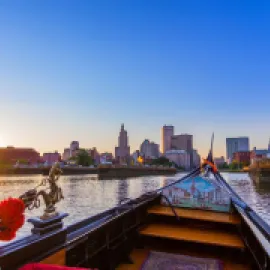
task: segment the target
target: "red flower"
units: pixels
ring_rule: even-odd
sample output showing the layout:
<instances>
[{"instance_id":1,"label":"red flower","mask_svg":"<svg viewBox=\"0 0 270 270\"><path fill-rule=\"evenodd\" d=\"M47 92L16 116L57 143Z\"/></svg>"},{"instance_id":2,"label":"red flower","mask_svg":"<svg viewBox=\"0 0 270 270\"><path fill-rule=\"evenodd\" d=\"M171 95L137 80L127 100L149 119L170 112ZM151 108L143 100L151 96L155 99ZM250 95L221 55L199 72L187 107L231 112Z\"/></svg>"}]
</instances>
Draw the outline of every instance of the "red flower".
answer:
<instances>
[{"instance_id":1,"label":"red flower","mask_svg":"<svg viewBox=\"0 0 270 270\"><path fill-rule=\"evenodd\" d=\"M0 240L8 241L13 239L16 235L17 230L23 226L25 218L24 215L25 206L22 200L20 199L13 198L9 198L0 202Z\"/></svg>"}]
</instances>

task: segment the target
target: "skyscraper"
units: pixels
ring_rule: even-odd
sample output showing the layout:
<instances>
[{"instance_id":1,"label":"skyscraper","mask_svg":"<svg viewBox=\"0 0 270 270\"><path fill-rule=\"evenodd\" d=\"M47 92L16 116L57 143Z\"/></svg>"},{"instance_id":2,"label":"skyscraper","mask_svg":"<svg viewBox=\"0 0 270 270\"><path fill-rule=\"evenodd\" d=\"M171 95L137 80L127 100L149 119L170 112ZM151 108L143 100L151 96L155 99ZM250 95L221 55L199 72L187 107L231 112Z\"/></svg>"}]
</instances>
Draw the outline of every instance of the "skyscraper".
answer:
<instances>
[{"instance_id":1,"label":"skyscraper","mask_svg":"<svg viewBox=\"0 0 270 270\"><path fill-rule=\"evenodd\" d=\"M226 156L229 163L233 160L233 154L237 152L245 151L249 151L249 138L247 137L239 137L237 138L226 138L226 148L227 156Z\"/></svg>"},{"instance_id":2,"label":"skyscraper","mask_svg":"<svg viewBox=\"0 0 270 270\"><path fill-rule=\"evenodd\" d=\"M184 150L190 153L193 151L193 136L188 134L179 134L181 135L176 135L172 136L171 141L171 149L180 150Z\"/></svg>"},{"instance_id":3,"label":"skyscraper","mask_svg":"<svg viewBox=\"0 0 270 270\"><path fill-rule=\"evenodd\" d=\"M161 149L163 154L165 154L165 152L171 149L171 139L174 134L174 126L170 125L165 125L162 127L161 134L161 141L162 149Z\"/></svg>"},{"instance_id":4,"label":"skyscraper","mask_svg":"<svg viewBox=\"0 0 270 270\"><path fill-rule=\"evenodd\" d=\"M118 139L118 147L115 147L115 156L116 160L120 163L127 163L128 160L130 155L130 148L128 145L128 139L127 132L124 128L124 124L122 124Z\"/></svg>"},{"instance_id":5,"label":"skyscraper","mask_svg":"<svg viewBox=\"0 0 270 270\"><path fill-rule=\"evenodd\" d=\"M172 136L171 141L171 149L180 150L184 150L189 154L190 158L190 164L191 168L194 166L193 161L193 135L187 134L179 134L181 135L176 135Z\"/></svg>"},{"instance_id":6,"label":"skyscraper","mask_svg":"<svg viewBox=\"0 0 270 270\"><path fill-rule=\"evenodd\" d=\"M79 142L77 141L72 141L70 144L70 157L72 157L76 155L79 149Z\"/></svg>"}]
</instances>

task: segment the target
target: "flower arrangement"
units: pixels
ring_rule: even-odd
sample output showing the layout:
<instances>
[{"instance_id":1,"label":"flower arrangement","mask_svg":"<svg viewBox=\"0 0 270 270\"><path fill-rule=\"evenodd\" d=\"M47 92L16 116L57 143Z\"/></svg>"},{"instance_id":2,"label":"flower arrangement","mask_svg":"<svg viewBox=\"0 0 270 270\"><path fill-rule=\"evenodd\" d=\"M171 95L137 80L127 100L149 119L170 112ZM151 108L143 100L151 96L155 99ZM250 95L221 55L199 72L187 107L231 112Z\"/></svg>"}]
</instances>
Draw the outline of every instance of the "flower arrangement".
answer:
<instances>
[{"instance_id":1,"label":"flower arrangement","mask_svg":"<svg viewBox=\"0 0 270 270\"><path fill-rule=\"evenodd\" d=\"M25 207L25 205L21 199L13 198L9 198L0 202L0 240L5 241L9 241L15 238L17 230L22 227L24 223L25 219L24 213Z\"/></svg>"}]
</instances>

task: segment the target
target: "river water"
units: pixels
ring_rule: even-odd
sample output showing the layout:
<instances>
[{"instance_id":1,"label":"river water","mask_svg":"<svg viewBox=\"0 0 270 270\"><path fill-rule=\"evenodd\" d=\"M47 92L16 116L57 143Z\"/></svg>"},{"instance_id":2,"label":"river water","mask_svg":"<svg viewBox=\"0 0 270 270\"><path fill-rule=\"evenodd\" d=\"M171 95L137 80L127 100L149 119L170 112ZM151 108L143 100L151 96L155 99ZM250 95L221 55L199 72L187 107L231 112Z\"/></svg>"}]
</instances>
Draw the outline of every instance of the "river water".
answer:
<instances>
[{"instance_id":1,"label":"river water","mask_svg":"<svg viewBox=\"0 0 270 270\"><path fill-rule=\"evenodd\" d=\"M135 198L146 192L151 191L163 186L169 180L177 180L186 174L180 173L174 176L148 176L124 179L102 180L98 180L97 175L88 175L62 176L59 181L63 191L65 199L57 205L59 211L68 213L70 215L64 221L65 225L71 224L98 213L117 205L119 201L125 198ZM256 186L246 173L223 173L223 176L226 180L243 199L270 225L270 186L264 185ZM17 197L26 191L34 187L40 183L44 176L40 175L31 175L27 176L0 176L0 201L9 197ZM26 221L24 225L17 233L17 239L30 234L31 225ZM42 215L43 208L41 205L40 209L35 209L31 211L26 210L26 219L30 217ZM0 246L6 244L0 241Z\"/></svg>"}]
</instances>

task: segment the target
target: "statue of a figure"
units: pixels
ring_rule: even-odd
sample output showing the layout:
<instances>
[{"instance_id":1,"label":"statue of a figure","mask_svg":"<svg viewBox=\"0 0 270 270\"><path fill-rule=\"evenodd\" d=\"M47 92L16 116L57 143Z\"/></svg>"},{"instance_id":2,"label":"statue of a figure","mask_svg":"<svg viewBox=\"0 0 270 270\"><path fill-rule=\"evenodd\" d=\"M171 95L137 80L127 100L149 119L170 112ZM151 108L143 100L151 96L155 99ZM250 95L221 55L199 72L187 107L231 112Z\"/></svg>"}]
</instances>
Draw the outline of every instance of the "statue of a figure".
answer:
<instances>
[{"instance_id":1,"label":"statue of a figure","mask_svg":"<svg viewBox=\"0 0 270 270\"><path fill-rule=\"evenodd\" d=\"M40 206L40 201L39 197L42 196L45 204L46 206L43 216L39 217L42 219L47 219L51 217L53 217L57 215L55 204L61 200L62 199L64 199L63 195L62 190L57 184L57 182L59 178L62 173L62 170L60 169L60 165L57 161L52 167L50 170L48 179L42 180L41 184L35 188L28 191L19 197L23 200L23 201L26 207L30 210L41 207ZM38 191L37 187L41 186L46 186L48 182L49 186L49 187L42 189Z\"/></svg>"},{"instance_id":2,"label":"statue of a figure","mask_svg":"<svg viewBox=\"0 0 270 270\"><path fill-rule=\"evenodd\" d=\"M45 219L53 216L57 215L55 204L61 200L62 199L64 199L63 194L61 189L57 184L57 182L59 178L62 173L62 170L60 169L60 165L57 161L52 167L50 170L48 179L45 180L45 183L41 183L46 185L47 181L49 184L49 192L46 192L46 189L40 190L37 194L37 198L40 194L43 197L46 207L44 214L41 218Z\"/></svg>"}]
</instances>

